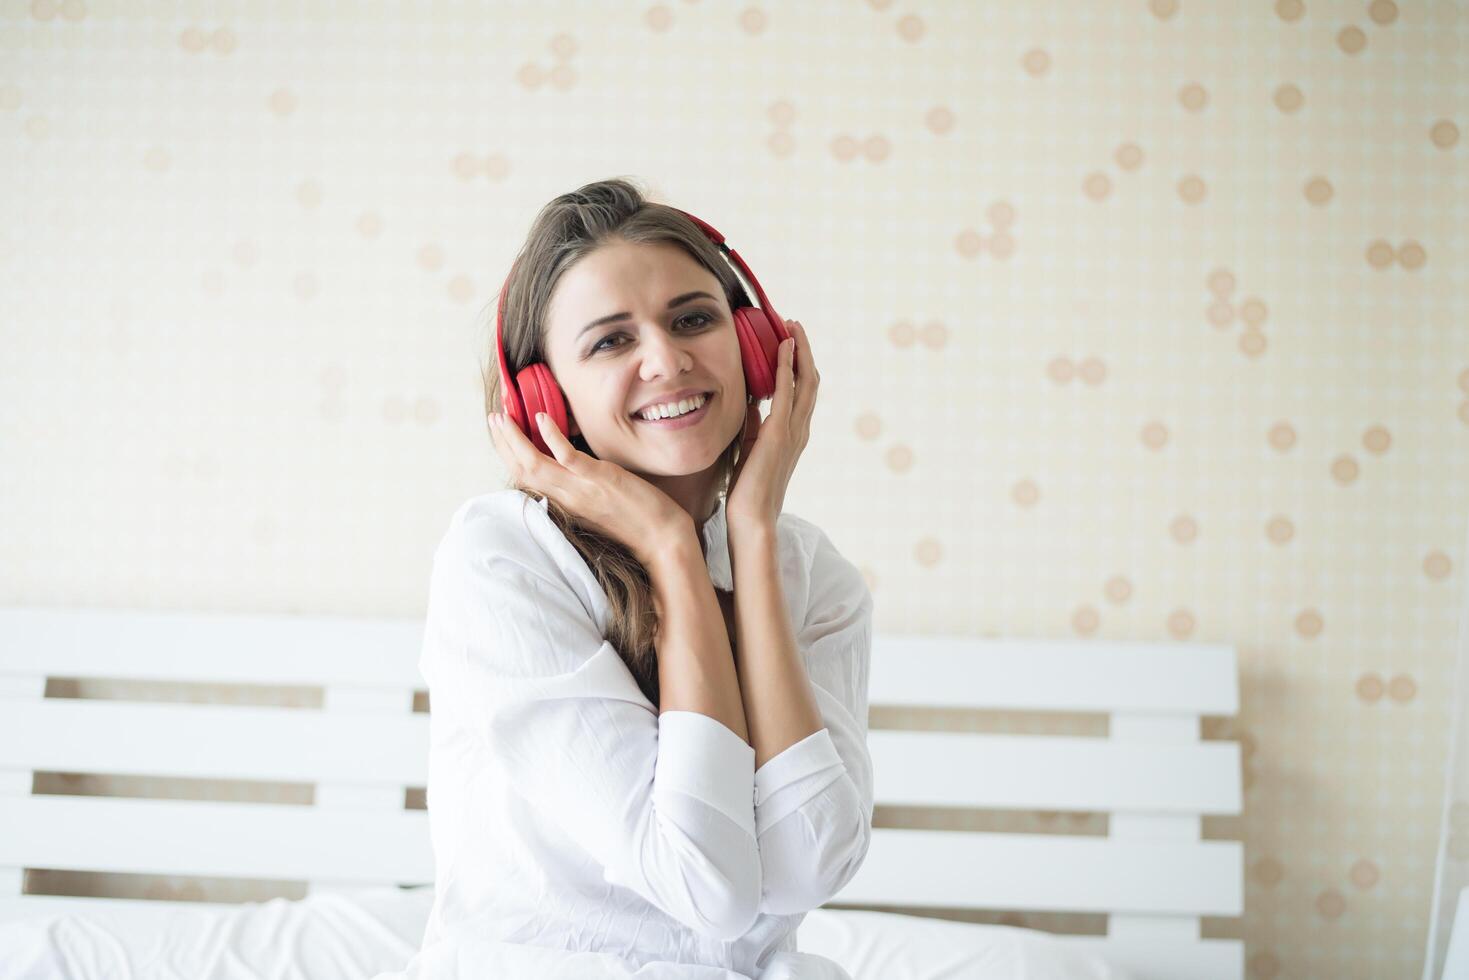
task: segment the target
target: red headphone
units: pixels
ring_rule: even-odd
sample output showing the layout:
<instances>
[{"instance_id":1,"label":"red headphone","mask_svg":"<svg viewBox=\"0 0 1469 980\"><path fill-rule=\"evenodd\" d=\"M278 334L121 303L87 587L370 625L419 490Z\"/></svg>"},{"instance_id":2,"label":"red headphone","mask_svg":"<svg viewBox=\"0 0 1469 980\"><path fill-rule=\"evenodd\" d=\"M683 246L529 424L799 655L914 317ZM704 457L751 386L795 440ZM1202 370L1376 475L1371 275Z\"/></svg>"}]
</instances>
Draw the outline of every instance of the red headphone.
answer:
<instances>
[{"instance_id":1,"label":"red headphone","mask_svg":"<svg viewBox=\"0 0 1469 980\"><path fill-rule=\"evenodd\" d=\"M738 339L747 391L757 402L771 397L774 393L780 343L791 336L782 319L777 315L757 279L737 252L727 246L723 235L704 221L680 209L675 209L692 220L737 267L754 287L762 307L740 307L732 311ZM512 383L505 360L501 330L509 281L508 277L501 291L496 324L495 353L501 379L502 406L506 417L525 433L537 449L549 456L553 455L534 423L536 413L545 411L561 433L569 431L565 398L547 365L541 362L533 363L520 370Z\"/></svg>"}]
</instances>

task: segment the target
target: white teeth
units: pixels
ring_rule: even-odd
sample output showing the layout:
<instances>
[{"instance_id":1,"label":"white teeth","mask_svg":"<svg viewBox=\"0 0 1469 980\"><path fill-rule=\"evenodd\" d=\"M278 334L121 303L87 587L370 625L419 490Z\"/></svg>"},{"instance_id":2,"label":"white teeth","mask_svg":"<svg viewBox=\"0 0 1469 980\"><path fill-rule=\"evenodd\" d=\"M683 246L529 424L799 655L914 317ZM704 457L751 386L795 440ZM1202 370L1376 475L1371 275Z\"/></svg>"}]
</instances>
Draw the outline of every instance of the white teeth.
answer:
<instances>
[{"instance_id":1,"label":"white teeth","mask_svg":"<svg viewBox=\"0 0 1469 980\"><path fill-rule=\"evenodd\" d=\"M648 420L654 420L675 417L697 409L702 406L707 399L706 395L699 395L681 401L675 404L658 405L639 413L639 417Z\"/></svg>"}]
</instances>

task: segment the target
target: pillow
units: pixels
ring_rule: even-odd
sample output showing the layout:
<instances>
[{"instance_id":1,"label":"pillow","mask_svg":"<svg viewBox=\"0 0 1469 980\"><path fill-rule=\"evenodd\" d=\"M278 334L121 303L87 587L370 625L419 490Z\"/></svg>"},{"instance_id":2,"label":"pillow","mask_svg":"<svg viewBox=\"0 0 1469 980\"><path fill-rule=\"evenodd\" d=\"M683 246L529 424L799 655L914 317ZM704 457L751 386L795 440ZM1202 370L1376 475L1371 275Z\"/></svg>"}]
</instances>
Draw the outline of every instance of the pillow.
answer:
<instances>
[{"instance_id":1,"label":"pillow","mask_svg":"<svg viewBox=\"0 0 1469 980\"><path fill-rule=\"evenodd\" d=\"M279 899L241 905L199 903L197 908L165 903L97 907L82 913L39 912L0 924L0 959L6 980L105 980L121 977L180 977L228 980L364 980L384 971L402 970L417 954L434 897L430 886L405 890L389 887L317 893L300 900ZM815 954L840 964L857 980L1136 980L1131 975L1042 931L870 911L817 909L807 914L797 932L797 954L775 954L767 964L760 980L843 980L805 954Z\"/></svg>"},{"instance_id":2,"label":"pillow","mask_svg":"<svg viewBox=\"0 0 1469 980\"><path fill-rule=\"evenodd\" d=\"M434 895L431 886L405 890L390 886L313 894L301 900L277 898L261 903L229 904L199 902L196 908L175 903L141 902L132 906L103 905L83 912L38 911L0 924L0 962L5 980L111 980L124 977L229 980L359 980L408 961L418 951Z\"/></svg>"}]
</instances>

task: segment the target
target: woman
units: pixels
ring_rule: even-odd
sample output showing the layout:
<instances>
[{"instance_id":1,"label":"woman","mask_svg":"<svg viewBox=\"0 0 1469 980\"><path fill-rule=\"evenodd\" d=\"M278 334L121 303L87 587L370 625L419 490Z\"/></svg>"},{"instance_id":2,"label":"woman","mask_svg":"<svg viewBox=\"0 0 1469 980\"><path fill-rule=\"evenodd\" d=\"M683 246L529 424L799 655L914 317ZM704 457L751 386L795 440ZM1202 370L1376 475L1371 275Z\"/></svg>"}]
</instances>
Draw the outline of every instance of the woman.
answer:
<instances>
[{"instance_id":1,"label":"woman","mask_svg":"<svg viewBox=\"0 0 1469 980\"><path fill-rule=\"evenodd\" d=\"M627 181L612 178L558 197L541 210L504 289L501 326L506 377L542 361L565 399L566 433L548 416L531 420L550 455L498 411L489 416L493 441L514 487L473 497L457 510L435 555L421 668L430 688L432 743L427 797L436 862L436 894L414 975L835 980L849 975L830 960L795 951L796 928L806 912L831 899L857 871L868 849L872 810L872 770L865 740L872 601L863 578L816 525L781 510L787 485L807 439L819 381L804 330L793 320L778 356L771 410L763 423L747 383L732 311L754 305L719 248L684 211L648 201ZM502 406L501 372L486 371L486 407Z\"/></svg>"}]
</instances>

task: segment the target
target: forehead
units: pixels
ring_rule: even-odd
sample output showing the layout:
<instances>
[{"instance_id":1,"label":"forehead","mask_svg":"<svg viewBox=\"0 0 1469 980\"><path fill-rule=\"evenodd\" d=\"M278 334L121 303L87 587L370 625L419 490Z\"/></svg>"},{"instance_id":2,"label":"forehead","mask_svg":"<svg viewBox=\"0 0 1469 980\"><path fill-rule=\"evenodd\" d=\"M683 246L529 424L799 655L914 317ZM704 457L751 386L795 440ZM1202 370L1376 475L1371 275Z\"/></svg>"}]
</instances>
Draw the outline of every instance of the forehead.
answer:
<instances>
[{"instance_id":1,"label":"forehead","mask_svg":"<svg viewBox=\"0 0 1469 980\"><path fill-rule=\"evenodd\" d=\"M583 257L561 275L551 295L548 307L548 329L552 341L571 342L584 325L595 319L615 313L629 312L635 315L661 316L669 299L679 293L701 288L717 296L722 296L722 288L714 275L678 245L670 243L629 243L620 241L607 244Z\"/></svg>"}]
</instances>

